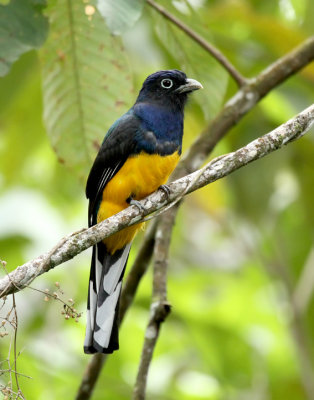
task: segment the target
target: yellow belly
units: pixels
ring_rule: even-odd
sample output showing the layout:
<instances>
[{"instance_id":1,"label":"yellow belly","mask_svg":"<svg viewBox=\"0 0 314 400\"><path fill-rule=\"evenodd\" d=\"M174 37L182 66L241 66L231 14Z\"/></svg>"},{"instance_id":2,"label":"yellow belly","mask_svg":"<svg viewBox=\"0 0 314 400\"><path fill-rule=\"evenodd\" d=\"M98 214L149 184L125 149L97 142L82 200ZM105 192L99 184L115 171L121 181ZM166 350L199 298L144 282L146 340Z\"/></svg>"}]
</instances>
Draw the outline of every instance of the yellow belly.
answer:
<instances>
[{"instance_id":1,"label":"yellow belly","mask_svg":"<svg viewBox=\"0 0 314 400\"><path fill-rule=\"evenodd\" d=\"M156 190L160 186L166 183L170 174L174 169L179 159L178 151L169 156L151 155L143 152L138 155L130 157L124 164L118 172L107 184L103 192L102 201L97 216L97 223L119 212L129 206L126 201L130 196L137 200L142 199ZM143 224L136 224L121 231L105 239L104 242L108 251L112 254L117 250L122 248L128 243L132 241L136 233Z\"/></svg>"}]
</instances>

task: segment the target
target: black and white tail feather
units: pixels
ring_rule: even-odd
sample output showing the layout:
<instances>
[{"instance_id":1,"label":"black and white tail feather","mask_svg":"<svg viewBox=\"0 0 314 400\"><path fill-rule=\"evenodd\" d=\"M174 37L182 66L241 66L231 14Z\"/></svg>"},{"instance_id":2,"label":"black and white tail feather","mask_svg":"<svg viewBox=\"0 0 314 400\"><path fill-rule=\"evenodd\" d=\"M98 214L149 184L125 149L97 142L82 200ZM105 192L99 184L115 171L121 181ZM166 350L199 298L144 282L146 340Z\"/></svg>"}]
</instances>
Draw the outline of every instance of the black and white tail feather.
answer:
<instances>
[{"instance_id":1,"label":"black and white tail feather","mask_svg":"<svg viewBox=\"0 0 314 400\"><path fill-rule=\"evenodd\" d=\"M131 243L121 249L116 251L113 255L107 252L105 244L101 242L96 245L93 248L89 286L87 310L87 323L85 340L84 345L84 352L89 354L94 353L111 353L119 348L118 332L119 318L119 302L121 291L123 277L131 245Z\"/></svg>"}]
</instances>

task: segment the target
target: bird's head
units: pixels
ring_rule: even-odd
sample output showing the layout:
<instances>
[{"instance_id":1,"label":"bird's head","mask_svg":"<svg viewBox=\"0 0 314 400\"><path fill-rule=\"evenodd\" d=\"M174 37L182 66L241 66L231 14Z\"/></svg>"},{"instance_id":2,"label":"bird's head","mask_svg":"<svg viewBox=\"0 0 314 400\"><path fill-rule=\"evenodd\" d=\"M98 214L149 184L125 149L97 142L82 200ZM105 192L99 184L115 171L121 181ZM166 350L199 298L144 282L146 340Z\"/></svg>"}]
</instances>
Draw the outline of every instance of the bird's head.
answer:
<instances>
[{"instance_id":1,"label":"bird's head","mask_svg":"<svg viewBox=\"0 0 314 400\"><path fill-rule=\"evenodd\" d=\"M137 103L142 102L151 102L167 106L174 106L172 107L183 109L187 99L187 95L193 91L200 89L202 86L199 82L193 79L189 79L184 72L177 70L162 70L149 75L144 82L141 90L137 99Z\"/></svg>"}]
</instances>

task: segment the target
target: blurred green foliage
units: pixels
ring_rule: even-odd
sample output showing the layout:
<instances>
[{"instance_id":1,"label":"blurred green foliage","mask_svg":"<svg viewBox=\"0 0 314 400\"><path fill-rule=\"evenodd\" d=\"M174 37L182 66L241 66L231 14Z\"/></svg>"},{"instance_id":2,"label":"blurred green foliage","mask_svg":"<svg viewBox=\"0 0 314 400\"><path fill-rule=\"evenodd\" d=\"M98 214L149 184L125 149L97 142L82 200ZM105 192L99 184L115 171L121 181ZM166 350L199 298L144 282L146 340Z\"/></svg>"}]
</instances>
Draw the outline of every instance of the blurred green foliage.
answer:
<instances>
[{"instance_id":1,"label":"blurred green foliage","mask_svg":"<svg viewBox=\"0 0 314 400\"><path fill-rule=\"evenodd\" d=\"M180 210L173 236L169 266L169 299L173 306L171 315L163 327L150 370L147 399L214 400L281 399L300 400L307 398L304 386L304 353L313 366L314 308L311 279L304 279L304 271L313 268L314 182L314 136L308 135L301 140L189 196ZM35 50L22 55L8 74L0 80L0 258L7 261L8 270L50 249L63 236L87 224L83 176L92 161L92 154L82 169L68 168L60 163L52 149L42 121L44 93L46 118L56 118L56 103L47 101L53 74L63 80L58 88L61 102L66 98L61 89L71 90L73 52L62 54L62 32L69 32L67 14L60 4L48 2L47 15L51 18L59 12L57 20L51 20L50 36L42 50L40 63ZM82 108L95 123L87 128L88 135L99 143L110 123L131 106L142 82L148 74L160 69L181 68L204 84L206 96L195 94L186 109L184 150L236 90L235 85L217 63L146 5L142 16L122 37L125 50L120 49L119 38L111 39L112 57L119 57L118 66L89 53L105 28L99 25L86 27L83 33L90 29L88 40L82 33L76 44L80 49L81 58L76 61L85 77L84 102L90 94L89 86L97 85L98 61L102 72L110 77L105 84L108 90L97 91L97 107L90 102ZM313 2L309 0L233 0L191 1L160 2L190 26L219 47L245 76L252 77L310 35L314 24ZM85 325L84 316L77 322L64 320L62 303L52 300L45 302L43 294L29 288L16 295L19 320L18 337L18 371L33 378L19 376L20 384L26 399L51 400L73 398L89 357L82 350ZM286 121L313 102L314 67L313 63L272 92L237 125L215 149L214 156L234 150ZM93 399L130 399L138 366L151 296L151 272L142 281L135 301L121 329L121 349L107 360ZM90 251L36 279L32 286L42 290L57 291L54 282L60 282L64 299L73 298L79 312L85 312ZM65 163L71 166L75 129L62 131L63 147L67 152ZM1 361L8 357L12 331L8 326L9 335L0 339ZM301 318L298 324L305 340L301 344L294 334L296 304ZM79 101L73 100L66 107L71 121L75 121ZM82 16L72 21L72 32L94 19L82 20ZM136 239L130 258L131 265L142 238L141 233ZM0 383L5 384L12 378L6 373L0 377ZM9 297L0 314L5 314L11 300ZM63 74L66 62L70 63L67 79ZM75 5L86 12L86 2ZM122 99L114 113L115 101ZM84 68L89 62L90 76Z\"/></svg>"},{"instance_id":2,"label":"blurred green foliage","mask_svg":"<svg viewBox=\"0 0 314 400\"><path fill-rule=\"evenodd\" d=\"M8 4L0 5L0 76L7 74L12 63L16 61L20 55L32 49L41 47L47 36L48 28L48 20L40 13L45 4L45 0L13 0Z\"/></svg>"}]
</instances>

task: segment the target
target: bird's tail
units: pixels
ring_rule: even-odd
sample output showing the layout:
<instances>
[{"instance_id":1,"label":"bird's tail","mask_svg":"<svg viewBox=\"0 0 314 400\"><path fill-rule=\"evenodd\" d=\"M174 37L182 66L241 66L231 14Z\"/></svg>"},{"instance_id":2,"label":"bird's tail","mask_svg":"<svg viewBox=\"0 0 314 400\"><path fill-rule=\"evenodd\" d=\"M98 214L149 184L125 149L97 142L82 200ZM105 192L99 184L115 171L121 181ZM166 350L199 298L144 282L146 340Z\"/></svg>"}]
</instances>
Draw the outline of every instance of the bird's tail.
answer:
<instances>
[{"instance_id":1,"label":"bird's tail","mask_svg":"<svg viewBox=\"0 0 314 400\"><path fill-rule=\"evenodd\" d=\"M121 249L116 251L113 255L107 252L105 244L101 242L96 245L93 248L89 286L87 310L87 318L86 333L84 345L84 352L89 354L92 353L111 353L119 348L118 332L119 316L119 301L121 290L122 280L130 249L131 243Z\"/></svg>"}]
</instances>

